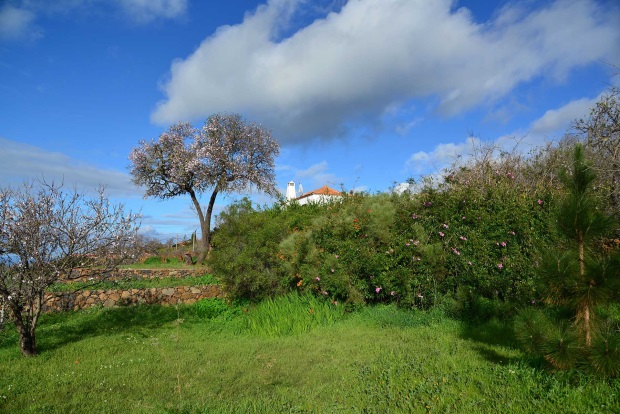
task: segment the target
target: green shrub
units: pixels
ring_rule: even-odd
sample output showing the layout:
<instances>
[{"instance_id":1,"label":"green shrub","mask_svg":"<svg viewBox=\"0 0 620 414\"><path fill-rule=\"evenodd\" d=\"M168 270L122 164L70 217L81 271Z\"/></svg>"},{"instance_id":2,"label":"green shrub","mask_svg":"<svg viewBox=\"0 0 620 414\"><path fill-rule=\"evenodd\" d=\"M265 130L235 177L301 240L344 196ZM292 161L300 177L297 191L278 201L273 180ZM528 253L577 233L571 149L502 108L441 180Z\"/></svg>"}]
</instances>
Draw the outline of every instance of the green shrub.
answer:
<instances>
[{"instance_id":1,"label":"green shrub","mask_svg":"<svg viewBox=\"0 0 620 414\"><path fill-rule=\"evenodd\" d=\"M232 308L228 306L224 300L216 298L207 298L199 301L194 304L194 308L197 316L208 319L212 319L217 317L225 313L230 312Z\"/></svg>"}]
</instances>

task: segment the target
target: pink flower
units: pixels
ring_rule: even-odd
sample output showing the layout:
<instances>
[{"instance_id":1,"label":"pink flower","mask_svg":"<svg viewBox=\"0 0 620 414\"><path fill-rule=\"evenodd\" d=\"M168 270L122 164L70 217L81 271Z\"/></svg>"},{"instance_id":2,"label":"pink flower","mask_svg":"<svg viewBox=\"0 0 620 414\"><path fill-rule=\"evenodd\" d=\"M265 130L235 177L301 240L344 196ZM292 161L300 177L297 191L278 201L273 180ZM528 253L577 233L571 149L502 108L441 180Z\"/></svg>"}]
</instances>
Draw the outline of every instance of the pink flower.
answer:
<instances>
[{"instance_id":1,"label":"pink flower","mask_svg":"<svg viewBox=\"0 0 620 414\"><path fill-rule=\"evenodd\" d=\"M462 220L465 220L466 218L466 216L462 216Z\"/></svg>"},{"instance_id":2,"label":"pink flower","mask_svg":"<svg viewBox=\"0 0 620 414\"><path fill-rule=\"evenodd\" d=\"M412 217L412 219L417 219L418 218L417 214L413 214Z\"/></svg>"},{"instance_id":3,"label":"pink flower","mask_svg":"<svg viewBox=\"0 0 620 414\"><path fill-rule=\"evenodd\" d=\"M410 246L410 243L405 243L406 246Z\"/></svg>"},{"instance_id":4,"label":"pink flower","mask_svg":"<svg viewBox=\"0 0 620 414\"><path fill-rule=\"evenodd\" d=\"M317 276L315 279L316 281L320 281L321 280L320 277Z\"/></svg>"},{"instance_id":5,"label":"pink flower","mask_svg":"<svg viewBox=\"0 0 620 414\"><path fill-rule=\"evenodd\" d=\"M467 240L467 238L463 236L460 236L459 239L465 241Z\"/></svg>"},{"instance_id":6,"label":"pink flower","mask_svg":"<svg viewBox=\"0 0 620 414\"><path fill-rule=\"evenodd\" d=\"M545 202L543 200L539 199L537 200L539 201L537 201L539 205L541 205Z\"/></svg>"},{"instance_id":7,"label":"pink flower","mask_svg":"<svg viewBox=\"0 0 620 414\"><path fill-rule=\"evenodd\" d=\"M383 289L380 287L376 287L375 291L377 292L375 293L378 293Z\"/></svg>"},{"instance_id":8,"label":"pink flower","mask_svg":"<svg viewBox=\"0 0 620 414\"><path fill-rule=\"evenodd\" d=\"M332 268L331 267L331 272L334 273L334 269Z\"/></svg>"},{"instance_id":9,"label":"pink flower","mask_svg":"<svg viewBox=\"0 0 620 414\"><path fill-rule=\"evenodd\" d=\"M437 233L442 237L444 237L444 233L442 232Z\"/></svg>"},{"instance_id":10,"label":"pink flower","mask_svg":"<svg viewBox=\"0 0 620 414\"><path fill-rule=\"evenodd\" d=\"M448 224L445 224L444 222L443 226L446 230L447 229L449 228Z\"/></svg>"},{"instance_id":11,"label":"pink flower","mask_svg":"<svg viewBox=\"0 0 620 414\"><path fill-rule=\"evenodd\" d=\"M323 296L324 295L328 295L328 292L326 291L322 291Z\"/></svg>"},{"instance_id":12,"label":"pink flower","mask_svg":"<svg viewBox=\"0 0 620 414\"><path fill-rule=\"evenodd\" d=\"M339 255L334 255L334 256L337 260L339 257Z\"/></svg>"},{"instance_id":13,"label":"pink flower","mask_svg":"<svg viewBox=\"0 0 620 414\"><path fill-rule=\"evenodd\" d=\"M423 298L423 294L422 296L419 292L417 295L418 298Z\"/></svg>"},{"instance_id":14,"label":"pink flower","mask_svg":"<svg viewBox=\"0 0 620 414\"><path fill-rule=\"evenodd\" d=\"M468 261L468 265L472 265L472 262L470 261Z\"/></svg>"},{"instance_id":15,"label":"pink flower","mask_svg":"<svg viewBox=\"0 0 620 414\"><path fill-rule=\"evenodd\" d=\"M392 296L396 295L395 294L395 291L391 291L390 294Z\"/></svg>"},{"instance_id":16,"label":"pink flower","mask_svg":"<svg viewBox=\"0 0 620 414\"><path fill-rule=\"evenodd\" d=\"M456 255L460 255L461 254L456 248L452 248L452 250Z\"/></svg>"},{"instance_id":17,"label":"pink flower","mask_svg":"<svg viewBox=\"0 0 620 414\"><path fill-rule=\"evenodd\" d=\"M503 267L503 265L504 264L501 263L497 264L497 267L500 269L504 268Z\"/></svg>"},{"instance_id":18,"label":"pink flower","mask_svg":"<svg viewBox=\"0 0 620 414\"><path fill-rule=\"evenodd\" d=\"M413 242L414 246L418 246L419 242L419 240L417 240Z\"/></svg>"},{"instance_id":19,"label":"pink flower","mask_svg":"<svg viewBox=\"0 0 620 414\"><path fill-rule=\"evenodd\" d=\"M506 247L507 244L504 240L502 243L501 241L501 246L504 247Z\"/></svg>"},{"instance_id":20,"label":"pink flower","mask_svg":"<svg viewBox=\"0 0 620 414\"><path fill-rule=\"evenodd\" d=\"M510 231L509 234L513 235L517 235L516 234L514 231Z\"/></svg>"}]
</instances>

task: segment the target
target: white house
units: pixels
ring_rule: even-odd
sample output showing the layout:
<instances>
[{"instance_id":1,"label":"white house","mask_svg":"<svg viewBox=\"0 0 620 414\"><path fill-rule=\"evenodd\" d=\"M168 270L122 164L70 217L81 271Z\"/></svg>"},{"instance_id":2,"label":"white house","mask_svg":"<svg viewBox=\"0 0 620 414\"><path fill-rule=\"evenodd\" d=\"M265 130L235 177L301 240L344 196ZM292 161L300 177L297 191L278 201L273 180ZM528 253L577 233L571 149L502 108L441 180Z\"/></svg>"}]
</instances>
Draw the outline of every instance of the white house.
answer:
<instances>
[{"instance_id":1,"label":"white house","mask_svg":"<svg viewBox=\"0 0 620 414\"><path fill-rule=\"evenodd\" d=\"M299 191L295 192L295 183L292 181L288 183L286 193L286 201L289 202L293 200L297 201L301 205L312 203L326 203L334 201L342 196L342 193L329 187L327 185L315 190L305 193L303 191L301 184L299 186Z\"/></svg>"}]
</instances>

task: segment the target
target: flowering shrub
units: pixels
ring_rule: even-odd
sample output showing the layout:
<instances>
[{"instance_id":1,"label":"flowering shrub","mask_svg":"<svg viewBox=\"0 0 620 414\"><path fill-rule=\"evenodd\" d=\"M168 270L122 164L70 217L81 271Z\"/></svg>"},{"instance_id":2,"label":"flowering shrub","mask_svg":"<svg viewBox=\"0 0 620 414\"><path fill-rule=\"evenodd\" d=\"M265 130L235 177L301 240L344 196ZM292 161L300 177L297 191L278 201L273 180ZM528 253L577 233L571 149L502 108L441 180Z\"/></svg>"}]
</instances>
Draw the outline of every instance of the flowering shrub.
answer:
<instances>
[{"instance_id":1,"label":"flowering shrub","mask_svg":"<svg viewBox=\"0 0 620 414\"><path fill-rule=\"evenodd\" d=\"M481 297L491 299L527 301L539 298L534 289L537 243L547 235L548 206L539 204L537 200L545 195L534 194L514 178L517 172L510 175L499 174L482 190L476 181L461 180L457 173L438 188L427 188L418 194L364 194L346 195L340 202L327 205L274 207L260 211L252 209L249 200L234 204L221 215L211 262L217 275L222 278L229 295L257 300L288 291L310 292L329 297L334 301L354 306L366 303L395 302L409 306L426 307L434 305L443 295L455 293L458 287L466 288Z\"/></svg>"}]
</instances>

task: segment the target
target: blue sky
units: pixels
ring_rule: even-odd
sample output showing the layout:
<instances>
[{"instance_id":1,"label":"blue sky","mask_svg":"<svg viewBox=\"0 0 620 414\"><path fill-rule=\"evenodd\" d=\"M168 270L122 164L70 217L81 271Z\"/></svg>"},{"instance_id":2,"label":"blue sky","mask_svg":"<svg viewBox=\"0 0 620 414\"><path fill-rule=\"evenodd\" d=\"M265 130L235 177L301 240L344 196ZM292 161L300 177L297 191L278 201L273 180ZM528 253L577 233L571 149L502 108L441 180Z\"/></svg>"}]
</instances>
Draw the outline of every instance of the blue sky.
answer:
<instances>
[{"instance_id":1,"label":"blue sky","mask_svg":"<svg viewBox=\"0 0 620 414\"><path fill-rule=\"evenodd\" d=\"M306 191L326 185L373 192L385 191L408 178L437 173L457 156L466 158L481 141L510 149L518 139L522 152L560 137L575 118L586 116L598 97L612 85L620 85L617 67L620 63L620 3L614 0L499 1L401 0L231 0L223 1L165 0L0 0L0 186L15 185L29 178L64 179L64 183L84 190L104 184L112 198L143 214L142 232L163 240L192 232L199 227L188 197L162 201L144 199L128 175L128 153L143 139L156 139L172 122L189 121L199 127L211 113L236 112L269 128L282 147L276 163L278 187L284 192L288 181L302 183ZM217 212L240 195L219 196ZM257 204L273 202L265 196L252 195Z\"/></svg>"}]
</instances>

